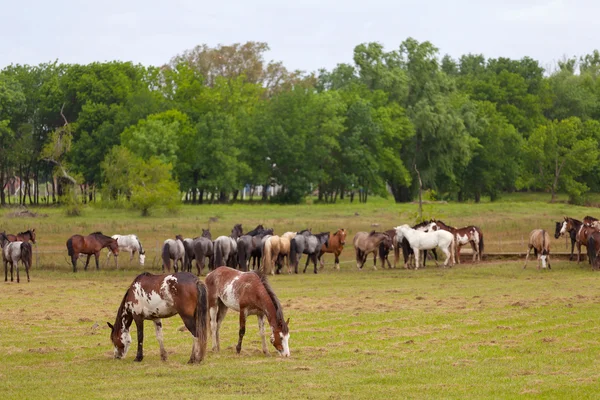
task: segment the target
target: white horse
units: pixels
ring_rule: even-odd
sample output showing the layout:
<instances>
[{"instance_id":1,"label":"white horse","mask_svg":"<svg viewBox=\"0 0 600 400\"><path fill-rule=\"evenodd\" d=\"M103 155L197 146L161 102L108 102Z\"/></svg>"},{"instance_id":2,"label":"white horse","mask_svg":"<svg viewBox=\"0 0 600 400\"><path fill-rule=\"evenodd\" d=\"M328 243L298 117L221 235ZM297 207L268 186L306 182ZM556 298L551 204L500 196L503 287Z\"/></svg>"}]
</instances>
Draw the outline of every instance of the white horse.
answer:
<instances>
[{"instance_id":1,"label":"white horse","mask_svg":"<svg viewBox=\"0 0 600 400\"><path fill-rule=\"evenodd\" d=\"M446 256L444 266L448 266L450 260L454 265L455 261L455 255L454 251L455 247L455 242L454 235L447 231L441 230L425 232L418 231L405 224L395 228L397 237L400 242L402 238L406 238L414 252L415 258L415 269L418 269L420 265L420 251L434 249L438 247L443 251Z\"/></svg>"},{"instance_id":2,"label":"white horse","mask_svg":"<svg viewBox=\"0 0 600 400\"><path fill-rule=\"evenodd\" d=\"M145 258L145 252L139 239L136 235L132 234L128 235L113 235L112 238L117 240L119 251L126 251L130 253L130 262L132 261L136 252L140 253L139 254L139 262L141 266L144 266ZM106 256L110 257L111 253L110 251Z\"/></svg>"},{"instance_id":3,"label":"white horse","mask_svg":"<svg viewBox=\"0 0 600 400\"><path fill-rule=\"evenodd\" d=\"M32 248L29 242L16 241L11 243L3 231L0 235L0 245L2 252L2 258L4 263L5 277L6 282L8 279L8 265L10 262L11 268L11 283L13 280L13 271L16 267L17 283L21 282L20 281L19 267L18 262L20 261L24 264L26 271L28 283L30 281L29 270L32 263Z\"/></svg>"}]
</instances>

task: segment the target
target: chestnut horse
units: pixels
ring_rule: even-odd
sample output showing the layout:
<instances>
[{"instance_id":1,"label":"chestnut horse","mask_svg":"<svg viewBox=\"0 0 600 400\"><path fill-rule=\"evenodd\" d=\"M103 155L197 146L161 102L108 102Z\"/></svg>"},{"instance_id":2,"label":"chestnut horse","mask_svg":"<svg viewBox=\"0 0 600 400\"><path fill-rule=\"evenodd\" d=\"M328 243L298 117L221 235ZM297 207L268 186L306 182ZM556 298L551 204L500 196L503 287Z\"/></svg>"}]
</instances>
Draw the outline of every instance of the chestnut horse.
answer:
<instances>
[{"instance_id":1,"label":"chestnut horse","mask_svg":"<svg viewBox=\"0 0 600 400\"><path fill-rule=\"evenodd\" d=\"M16 235L10 234L6 234L6 236L10 242L17 242L15 241L27 242L31 241L32 243L36 244L36 240L35 229L31 229L24 232L21 232Z\"/></svg>"},{"instance_id":2,"label":"chestnut horse","mask_svg":"<svg viewBox=\"0 0 600 400\"><path fill-rule=\"evenodd\" d=\"M271 328L270 341L280 355L286 357L290 356L289 343L289 330L288 326L289 320L285 321L281 304L269 284L264 274L254 271L242 272L223 266L217 268L206 276L205 282L208 289L208 299L211 324L213 351L220 351L219 329L229 307L239 313L239 339L236 348L237 353L241 353L242 341L245 334L246 321L247 315L257 315L263 353L267 356L268 352L266 343L264 323L266 318Z\"/></svg>"},{"instance_id":3,"label":"chestnut horse","mask_svg":"<svg viewBox=\"0 0 600 400\"><path fill-rule=\"evenodd\" d=\"M528 249L525 262L524 268L526 267L529 256L532 248L534 250L534 254L538 260L538 269L540 269L540 262L543 269L547 264L548 269L551 269L549 256L550 250L550 236L545 230L541 229L534 229L530 234Z\"/></svg>"},{"instance_id":4,"label":"chestnut horse","mask_svg":"<svg viewBox=\"0 0 600 400\"><path fill-rule=\"evenodd\" d=\"M329 238L327 245L323 245L318 256L318 260L320 264L321 271L324 267L324 263L322 258L325 253L333 253L335 257L335 264L334 268L338 270L340 269L339 262L339 257L342 251L345 244L347 233L345 229L338 229L335 233L331 234L331 232Z\"/></svg>"},{"instance_id":5,"label":"chestnut horse","mask_svg":"<svg viewBox=\"0 0 600 400\"><path fill-rule=\"evenodd\" d=\"M185 272L163 275L153 275L147 272L137 276L127 290L119 307L114 325L107 323L111 330L111 340L114 346L114 357L118 359L125 357L131 343L130 326L134 320L136 324L138 343L135 361L139 362L143 360L144 320L152 320L155 326L156 336L160 346L160 354L163 361L167 360L167 353L163 344L162 323L160 318L169 318L176 314L180 315L186 327L192 334L194 338L192 350L189 363L198 363L202 361L206 351L208 320L208 293L206 285L199 280L194 274Z\"/></svg>"},{"instance_id":6,"label":"chestnut horse","mask_svg":"<svg viewBox=\"0 0 600 400\"><path fill-rule=\"evenodd\" d=\"M96 269L99 270L99 256L101 249L108 247L115 257L115 262L118 269L118 260L117 258L119 253L118 242L114 239L99 232L95 232L87 236L78 235L78 234L72 236L67 240L66 245L68 250L68 254L71 258L73 268L73 272L77 272L76 264L80 253L88 256L84 269L86 271L91 257L94 254L96 263Z\"/></svg>"}]
</instances>

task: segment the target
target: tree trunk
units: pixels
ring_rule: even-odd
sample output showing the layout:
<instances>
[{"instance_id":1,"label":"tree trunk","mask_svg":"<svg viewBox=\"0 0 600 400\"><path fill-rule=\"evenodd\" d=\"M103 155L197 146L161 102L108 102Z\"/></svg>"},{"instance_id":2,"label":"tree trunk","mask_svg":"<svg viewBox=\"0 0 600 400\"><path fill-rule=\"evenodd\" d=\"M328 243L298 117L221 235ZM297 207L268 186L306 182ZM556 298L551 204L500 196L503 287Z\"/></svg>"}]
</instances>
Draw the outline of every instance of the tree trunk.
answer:
<instances>
[{"instance_id":1,"label":"tree trunk","mask_svg":"<svg viewBox=\"0 0 600 400\"><path fill-rule=\"evenodd\" d=\"M420 174L415 162L414 167L414 168L417 174L419 186L418 200L419 200L418 204L418 208L419 222L423 221L422 212L422 182Z\"/></svg>"}]
</instances>

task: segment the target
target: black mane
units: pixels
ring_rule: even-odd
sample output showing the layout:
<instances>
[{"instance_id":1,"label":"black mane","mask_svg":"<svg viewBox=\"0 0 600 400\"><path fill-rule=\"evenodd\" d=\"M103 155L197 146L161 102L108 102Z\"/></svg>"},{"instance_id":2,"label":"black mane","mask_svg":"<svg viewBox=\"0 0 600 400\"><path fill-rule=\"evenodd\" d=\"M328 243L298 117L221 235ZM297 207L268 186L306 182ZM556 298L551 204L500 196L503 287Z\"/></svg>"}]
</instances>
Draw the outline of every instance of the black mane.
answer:
<instances>
[{"instance_id":1,"label":"black mane","mask_svg":"<svg viewBox=\"0 0 600 400\"><path fill-rule=\"evenodd\" d=\"M282 333L285 335L289 333L289 329L284 319L282 307L279 300L274 292L271 287L267 279L266 275L260 272L252 271L254 273L259 277L265 289L269 295L273 303L276 310L276 319L278 323L281 328Z\"/></svg>"}]
</instances>

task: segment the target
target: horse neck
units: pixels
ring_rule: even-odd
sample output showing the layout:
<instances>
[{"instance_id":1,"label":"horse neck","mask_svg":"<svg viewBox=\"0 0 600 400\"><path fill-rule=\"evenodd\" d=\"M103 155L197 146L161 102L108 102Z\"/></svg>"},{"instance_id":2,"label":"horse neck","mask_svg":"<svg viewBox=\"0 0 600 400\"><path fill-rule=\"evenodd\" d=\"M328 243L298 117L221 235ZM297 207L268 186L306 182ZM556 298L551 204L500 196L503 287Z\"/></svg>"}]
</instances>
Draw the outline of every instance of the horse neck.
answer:
<instances>
[{"instance_id":1,"label":"horse neck","mask_svg":"<svg viewBox=\"0 0 600 400\"><path fill-rule=\"evenodd\" d=\"M115 322L114 327L116 331L124 330L128 332L133 320L133 317L131 313L125 310L125 304L127 301L131 288L125 294L123 298L122 302L118 310Z\"/></svg>"}]
</instances>

